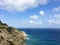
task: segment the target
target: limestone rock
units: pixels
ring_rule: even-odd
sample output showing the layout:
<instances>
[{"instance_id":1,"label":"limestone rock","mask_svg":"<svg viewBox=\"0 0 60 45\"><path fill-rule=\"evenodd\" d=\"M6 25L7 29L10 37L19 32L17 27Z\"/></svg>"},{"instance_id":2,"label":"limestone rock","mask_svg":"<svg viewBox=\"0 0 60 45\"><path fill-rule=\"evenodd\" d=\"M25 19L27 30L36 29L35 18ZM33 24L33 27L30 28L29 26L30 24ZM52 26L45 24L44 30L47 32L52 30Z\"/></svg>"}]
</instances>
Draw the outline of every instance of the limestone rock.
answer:
<instances>
[{"instance_id":1,"label":"limestone rock","mask_svg":"<svg viewBox=\"0 0 60 45\"><path fill-rule=\"evenodd\" d=\"M16 30L15 28L7 26L6 24L6 26L1 24L0 22L0 45L25 45L26 35L25 37L26 33L25 32ZM25 33L25 34L24 35L24 33Z\"/></svg>"}]
</instances>

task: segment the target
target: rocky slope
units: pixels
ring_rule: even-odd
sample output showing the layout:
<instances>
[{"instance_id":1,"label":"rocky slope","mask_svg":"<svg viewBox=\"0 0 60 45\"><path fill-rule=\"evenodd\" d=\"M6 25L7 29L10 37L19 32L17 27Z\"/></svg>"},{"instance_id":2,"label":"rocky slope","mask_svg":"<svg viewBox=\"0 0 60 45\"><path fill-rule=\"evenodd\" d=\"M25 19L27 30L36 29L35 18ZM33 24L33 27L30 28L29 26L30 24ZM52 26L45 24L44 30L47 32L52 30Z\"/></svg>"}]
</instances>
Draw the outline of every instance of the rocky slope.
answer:
<instances>
[{"instance_id":1,"label":"rocky slope","mask_svg":"<svg viewBox=\"0 0 60 45\"><path fill-rule=\"evenodd\" d=\"M25 42L27 34L23 31L19 31L12 27L9 27L7 24L3 23L0 21L0 45L25 45Z\"/></svg>"}]
</instances>

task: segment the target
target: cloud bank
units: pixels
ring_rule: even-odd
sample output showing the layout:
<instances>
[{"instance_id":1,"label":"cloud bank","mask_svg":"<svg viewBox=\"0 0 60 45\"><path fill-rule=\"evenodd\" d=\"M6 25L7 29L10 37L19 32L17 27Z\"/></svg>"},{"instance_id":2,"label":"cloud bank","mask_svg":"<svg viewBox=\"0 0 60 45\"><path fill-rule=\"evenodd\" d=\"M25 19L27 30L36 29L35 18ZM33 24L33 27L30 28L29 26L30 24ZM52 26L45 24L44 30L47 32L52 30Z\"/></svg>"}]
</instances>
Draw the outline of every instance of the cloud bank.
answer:
<instances>
[{"instance_id":1,"label":"cloud bank","mask_svg":"<svg viewBox=\"0 0 60 45\"><path fill-rule=\"evenodd\" d=\"M27 9L36 7L40 5L44 5L48 3L48 0L0 0L0 9L1 9L9 11L25 11Z\"/></svg>"}]
</instances>

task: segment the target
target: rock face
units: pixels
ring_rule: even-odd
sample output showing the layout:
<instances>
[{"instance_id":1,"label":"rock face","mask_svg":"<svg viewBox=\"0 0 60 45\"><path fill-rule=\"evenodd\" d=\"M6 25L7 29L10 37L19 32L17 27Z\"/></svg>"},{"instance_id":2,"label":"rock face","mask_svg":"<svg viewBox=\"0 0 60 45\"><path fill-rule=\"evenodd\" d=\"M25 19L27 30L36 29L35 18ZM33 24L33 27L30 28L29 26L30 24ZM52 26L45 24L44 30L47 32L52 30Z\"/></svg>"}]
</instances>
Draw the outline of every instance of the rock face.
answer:
<instances>
[{"instance_id":1,"label":"rock face","mask_svg":"<svg viewBox=\"0 0 60 45\"><path fill-rule=\"evenodd\" d=\"M25 45L26 35L25 37L26 33L24 36L24 32L23 31L19 31L12 27L7 26L9 25L3 24L1 21L0 24L0 45Z\"/></svg>"}]
</instances>

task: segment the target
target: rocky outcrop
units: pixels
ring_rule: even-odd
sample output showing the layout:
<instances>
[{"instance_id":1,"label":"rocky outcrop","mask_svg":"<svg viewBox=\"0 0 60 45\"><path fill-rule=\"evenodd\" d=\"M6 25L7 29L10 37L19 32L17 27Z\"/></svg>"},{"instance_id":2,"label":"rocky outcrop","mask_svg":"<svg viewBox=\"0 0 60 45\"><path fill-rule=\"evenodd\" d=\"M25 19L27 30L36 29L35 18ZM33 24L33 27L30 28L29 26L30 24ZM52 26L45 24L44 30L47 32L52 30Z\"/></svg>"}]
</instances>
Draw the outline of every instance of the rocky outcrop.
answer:
<instances>
[{"instance_id":1,"label":"rocky outcrop","mask_svg":"<svg viewBox=\"0 0 60 45\"><path fill-rule=\"evenodd\" d=\"M5 24L5 25L2 23L0 23L0 45L25 45L25 41L27 38L26 39L27 34L23 31L19 31L12 27L9 27L9 26Z\"/></svg>"}]
</instances>

